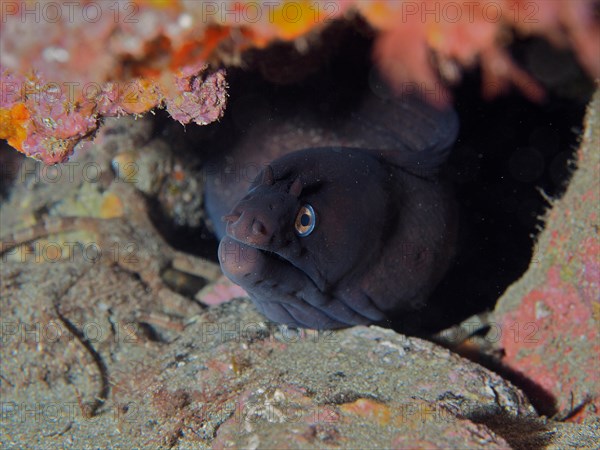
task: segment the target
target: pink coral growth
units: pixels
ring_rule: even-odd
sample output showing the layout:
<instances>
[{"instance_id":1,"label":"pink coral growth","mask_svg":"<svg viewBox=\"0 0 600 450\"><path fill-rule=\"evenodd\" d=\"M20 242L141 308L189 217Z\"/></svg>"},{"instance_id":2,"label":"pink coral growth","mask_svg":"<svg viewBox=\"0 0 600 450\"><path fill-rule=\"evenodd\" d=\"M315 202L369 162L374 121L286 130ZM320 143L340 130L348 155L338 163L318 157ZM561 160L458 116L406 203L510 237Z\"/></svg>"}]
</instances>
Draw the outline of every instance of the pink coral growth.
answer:
<instances>
[{"instance_id":1,"label":"pink coral growth","mask_svg":"<svg viewBox=\"0 0 600 450\"><path fill-rule=\"evenodd\" d=\"M176 80L176 85L181 92L175 97L166 99L166 104L167 110L173 119L177 120L183 124L194 122L200 125L205 125L218 119L222 112L223 102L226 97L227 82L226 84L224 73L221 71L209 74L203 78L202 73L207 67L206 65L199 69L197 73L186 77L178 77Z\"/></svg>"},{"instance_id":2,"label":"pink coral growth","mask_svg":"<svg viewBox=\"0 0 600 450\"><path fill-rule=\"evenodd\" d=\"M239 64L239 53L250 47L263 47L276 40L297 40L299 49L311 41L303 36L318 30L332 21L358 13L378 32L374 52L375 61L397 91L421 89L433 102L442 103L450 101L446 85L460 78L460 68L481 64L485 95L492 96L513 84L534 101L544 95L538 83L513 62L505 47L513 33L542 36L557 45L572 47L591 76L600 77L600 28L593 14L595 0L413 0L247 1L222 1L216 2L135 0L110 2L87 0L76 2L52 2L16 0L1 2L2 37L0 44L2 96L13 98L13 103L3 98L0 107L0 137L28 155L52 164L67 159L77 142L95 130L101 117L125 114L140 114L164 105L177 121L207 124L223 115L226 101L226 85L223 72L208 73L206 61ZM40 92L46 92L42 101L31 100Z\"/></svg>"},{"instance_id":3,"label":"pink coral growth","mask_svg":"<svg viewBox=\"0 0 600 450\"><path fill-rule=\"evenodd\" d=\"M7 127L22 127L25 133L24 138L17 143L18 149L27 155L51 164L63 161L72 153L74 147L79 140L93 132L98 126L97 117L89 105L78 105L68 101L66 93L55 83L46 83L39 74L33 74L28 78L16 76L3 71L0 75L0 82L3 88L0 103L0 108L12 109L18 105L27 113L28 118L20 123L10 120L3 120L0 129L4 134Z\"/></svg>"},{"instance_id":4,"label":"pink coral growth","mask_svg":"<svg viewBox=\"0 0 600 450\"><path fill-rule=\"evenodd\" d=\"M511 84L532 100L540 100L544 92L536 80L515 64L504 47L510 36L511 29L520 34L543 36L558 46L571 46L588 72L595 77L600 76L600 26L594 18L594 0L499 0L492 2L476 1L424 0L419 2L411 1L395 2L391 1L359 2L355 5L372 25L381 31L375 45L374 57L381 70L397 91L414 88L415 81L429 99L437 103L443 103L450 98L443 81L454 82L460 75L459 66L472 66L477 62L481 63L484 95L491 97L506 90ZM435 65L430 64L431 59L438 61Z\"/></svg>"},{"instance_id":5,"label":"pink coral growth","mask_svg":"<svg viewBox=\"0 0 600 450\"><path fill-rule=\"evenodd\" d=\"M187 32L192 32L178 2L166 4L147 2L41 2L11 1L2 3L2 38L0 42L0 60L2 67L0 74L0 138L7 139L10 145L29 156L51 164L65 161L73 152L76 144L82 139L93 134L99 125L101 117L143 113L167 102L183 124L192 120L204 124L216 120L223 114L226 100L224 72L208 73L208 66L193 61L199 57L193 54L179 57L177 68L185 72L189 84L175 82L174 72L168 67L177 53L176 45ZM174 105L181 100L180 112Z\"/></svg>"},{"instance_id":6,"label":"pink coral growth","mask_svg":"<svg viewBox=\"0 0 600 450\"><path fill-rule=\"evenodd\" d=\"M34 73L28 77L16 75L3 70L0 74L0 110L2 114L0 124L0 138L8 139L11 145L26 155L50 164L64 162L72 154L77 143L82 139L94 133L100 124L99 120L103 117L142 113L153 107L159 106L166 100L158 85L139 79L133 80L124 85L113 82L89 85L84 97L76 99L64 84L45 81L41 74ZM223 71L205 74L206 65L200 71L181 82L182 93L167 101L167 107L175 119L183 123L195 122L205 124L218 119L225 111L226 85ZM21 115L10 114L17 107ZM184 99L178 106L177 99ZM189 88L183 86L187 81Z\"/></svg>"}]
</instances>

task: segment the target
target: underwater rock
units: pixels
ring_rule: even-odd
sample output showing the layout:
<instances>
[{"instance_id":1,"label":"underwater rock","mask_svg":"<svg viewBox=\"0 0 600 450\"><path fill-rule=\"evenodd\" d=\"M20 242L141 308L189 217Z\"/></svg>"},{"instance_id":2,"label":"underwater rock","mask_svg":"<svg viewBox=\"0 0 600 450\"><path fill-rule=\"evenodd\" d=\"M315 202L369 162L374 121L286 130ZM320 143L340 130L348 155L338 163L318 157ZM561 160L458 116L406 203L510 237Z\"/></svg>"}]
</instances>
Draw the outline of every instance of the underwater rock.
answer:
<instances>
[{"instance_id":1,"label":"underwater rock","mask_svg":"<svg viewBox=\"0 0 600 450\"><path fill-rule=\"evenodd\" d=\"M540 418L522 392L497 374L432 343L375 327L357 327L340 331L315 332L284 329L265 322L249 301L237 300L206 309L192 299L178 297L156 283L165 267L184 267L173 260L174 252L152 227L139 196L130 196L133 186L120 182L109 172L114 154L134 142L143 146L151 134L146 122L137 121L106 135L100 150L81 152L78 168L93 163L107 175L86 189L84 172L76 171L72 182L64 171L61 181L31 172L16 177L9 201L1 203L2 233L38 215L98 214L98 201L107 191L123 198L122 218L99 223L96 237L85 235L83 242L111 250L113 241L125 250L130 243L140 243L137 265L113 260L109 250L101 260L49 259L49 253L30 253L24 261L14 254L0 263L0 312L2 316L1 376L2 412L0 439L3 445L14 446L27 442L40 447L57 446L153 446L219 448L234 446L341 448L353 445L372 449L408 446L490 448L593 447L600 437L598 421L581 425ZM554 297L569 300L574 306L557 325L573 320L581 326L575 332L586 341L556 334L575 350L565 356L549 346L535 349L536 355L512 346L507 353L506 364L518 369L520 353L528 376L535 380L534 361L545 358L569 369L565 381L584 379L573 399L584 398L593 379L576 378L587 376L576 364L592 361L586 325L592 323L586 305L598 298L594 275L594 233L595 215L578 216L594 208L598 154L590 147L584 153L570 192L558 204L575 199L566 215L561 208L550 214L551 220L562 220L560 232L547 233L557 247L541 246L535 257L542 275L543 304L535 310L530 302L521 309L533 312L544 320ZM523 298L509 292L501 304L513 320ZM566 292L587 296L580 303L556 293L568 282L583 288ZM133 135L121 146L110 137L130 129ZM547 275L545 269L562 263L562 279ZM597 128L586 133L586 142L597 142ZM59 240L54 238L30 244L34 249ZM593 402L581 410L593 420ZM560 404L568 404L569 393L563 393ZM549 373L540 361L538 374ZM52 169L30 160L40 170ZM577 277L589 275L588 284ZM579 352L585 343L588 353Z\"/></svg>"},{"instance_id":2,"label":"underwater rock","mask_svg":"<svg viewBox=\"0 0 600 450\"><path fill-rule=\"evenodd\" d=\"M495 339L504 353L502 362L530 391L531 400L547 414L555 414L573 421L582 421L599 417L600 377L600 337L598 325L600 320L600 240L598 236L598 205L600 201L600 154L597 149L600 138L600 91L596 91L587 111L583 139L577 155L577 168L563 197L552 202L552 207L547 213L544 230L539 235L531 264L522 279L509 288L499 301L494 314L497 325L489 333L501 333L501 339Z\"/></svg>"}]
</instances>

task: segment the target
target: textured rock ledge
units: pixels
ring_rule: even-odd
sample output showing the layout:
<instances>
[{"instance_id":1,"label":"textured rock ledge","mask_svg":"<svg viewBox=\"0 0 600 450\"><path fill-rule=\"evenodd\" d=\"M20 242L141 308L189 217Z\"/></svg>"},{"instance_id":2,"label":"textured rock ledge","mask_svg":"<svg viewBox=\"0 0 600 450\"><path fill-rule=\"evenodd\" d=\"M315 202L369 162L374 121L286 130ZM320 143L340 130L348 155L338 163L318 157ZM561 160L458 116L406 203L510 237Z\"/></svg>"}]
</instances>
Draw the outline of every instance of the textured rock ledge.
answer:
<instances>
[{"instance_id":1,"label":"textured rock ledge","mask_svg":"<svg viewBox=\"0 0 600 450\"><path fill-rule=\"evenodd\" d=\"M544 413L580 422L584 421L597 422L600 409L600 336L599 332L600 312L600 239L599 235L600 175L600 91L597 91L587 110L583 139L577 154L577 168L566 192L562 198L554 202L546 217L546 224L538 239L532 262L523 277L509 288L499 301L494 314L495 321L504 332L497 344L504 352L503 364L530 387L530 394L536 406L545 403ZM497 333L497 327L491 333Z\"/></svg>"},{"instance_id":2,"label":"textured rock ledge","mask_svg":"<svg viewBox=\"0 0 600 450\"><path fill-rule=\"evenodd\" d=\"M414 446L487 448L594 447L600 436L594 401L585 401L599 385L593 377L597 342L597 313L597 229L598 95L589 119L578 169L565 196L555 204L540 240L539 262L503 297L495 314L512 320L539 321L538 334L545 344L532 346L522 340L500 341L506 352L505 365L543 386L557 397L560 418L578 417L569 413L571 395L586 424L564 423L539 417L521 391L497 374L429 342L373 327L360 327L336 332L299 334L267 325L248 302L238 300L211 309L158 287L161 272L175 253L152 227L131 186L108 176L112 154L95 160L103 175L97 183L85 184L81 179L18 177L10 201L2 204L0 215L11 225L27 223L41 210L53 215L119 213L120 219L95 230L100 236L63 236L62 240L95 243L107 251L112 243L139 243L139 265L106 257L99 261L76 254L68 258L52 258L49 252L58 236L37 242L28 253L16 253L2 260L0 275L2 334L0 381L2 403L1 442L8 447L23 444L47 448L108 446L125 448L146 446L223 448L234 447L264 448L349 447L382 448ZM515 322L498 321L506 332ZM82 169L87 161L83 158L73 170ZM560 376L543 385L548 374ZM528 292L542 292L529 301Z\"/></svg>"},{"instance_id":3,"label":"textured rock ledge","mask_svg":"<svg viewBox=\"0 0 600 450\"><path fill-rule=\"evenodd\" d=\"M93 277L122 287L121 293L114 292L109 310L88 294L96 304L85 305L84 282L74 286L61 300L60 317L50 303L82 274L76 264L64 267L39 264L15 267L13 262L3 265L3 320L11 324L20 316L29 315L28 333L18 332L5 338L3 345L3 443L28 441L41 446L93 445L101 434L106 445L156 445L185 447L198 444L212 448L246 447L282 448L358 446L387 448L409 445L502 448L509 446L503 435L505 427L537 423L537 416L521 392L497 375L434 344L375 327L360 327L329 333L301 332L268 326L248 302L239 300L210 309L193 319L184 330L165 336L162 343L150 340L137 328L127 328L127 312L135 303L139 287L126 275L101 267ZM69 332L68 322L97 338L88 340L95 354ZM56 279L60 282L37 284L46 294L44 299L33 287L19 288L25 276L34 281ZM107 398L91 416L90 404L102 394ZM19 355L20 365L7 360L10 355ZM69 277L59 274L66 269Z\"/></svg>"}]
</instances>

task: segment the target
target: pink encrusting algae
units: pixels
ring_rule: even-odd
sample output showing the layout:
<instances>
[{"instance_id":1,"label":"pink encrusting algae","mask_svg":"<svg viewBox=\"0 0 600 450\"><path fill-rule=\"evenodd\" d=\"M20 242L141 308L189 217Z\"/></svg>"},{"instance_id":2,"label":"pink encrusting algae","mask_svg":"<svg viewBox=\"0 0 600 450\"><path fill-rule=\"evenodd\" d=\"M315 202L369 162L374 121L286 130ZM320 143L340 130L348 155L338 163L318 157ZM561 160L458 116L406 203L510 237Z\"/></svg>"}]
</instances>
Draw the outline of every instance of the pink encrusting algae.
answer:
<instances>
[{"instance_id":1,"label":"pink encrusting algae","mask_svg":"<svg viewBox=\"0 0 600 450\"><path fill-rule=\"evenodd\" d=\"M570 420L579 422L596 417L600 406L600 339L598 324L600 320L600 240L598 235L597 206L600 202L600 157L597 150L600 127L598 123L600 100L597 92L588 109L582 144L577 155L579 167L565 194L548 213L544 230L538 238L539 262L533 262L523 279L513 285L499 301L495 311L502 330L501 347L504 353L503 364L523 379L528 380L553 403L551 410Z\"/></svg>"},{"instance_id":2,"label":"pink encrusting algae","mask_svg":"<svg viewBox=\"0 0 600 450\"><path fill-rule=\"evenodd\" d=\"M2 38L0 42L0 136L16 149L49 164L66 161L80 140L93 135L103 117L143 113L158 107L166 107L171 116L182 123L207 124L222 117L226 102L225 72L214 68L240 64L242 51L252 47L262 48L274 41L296 41L299 49L311 43L307 35L317 39L320 30L334 20L361 15L377 32L373 57L384 75L398 91L419 89L436 103L449 101L447 86L460 79L460 67L482 66L484 95L493 96L514 84L526 96L536 100L542 98L544 92L538 83L512 60L506 48L513 34L542 36L558 46L571 46L590 76L600 76L600 28L593 18L594 0L499 0L495 2L434 0L413 1L383 0L280 1L276 2L237 1L201 2L146 0L114 2L46 2L21 0L2 2Z\"/></svg>"}]
</instances>

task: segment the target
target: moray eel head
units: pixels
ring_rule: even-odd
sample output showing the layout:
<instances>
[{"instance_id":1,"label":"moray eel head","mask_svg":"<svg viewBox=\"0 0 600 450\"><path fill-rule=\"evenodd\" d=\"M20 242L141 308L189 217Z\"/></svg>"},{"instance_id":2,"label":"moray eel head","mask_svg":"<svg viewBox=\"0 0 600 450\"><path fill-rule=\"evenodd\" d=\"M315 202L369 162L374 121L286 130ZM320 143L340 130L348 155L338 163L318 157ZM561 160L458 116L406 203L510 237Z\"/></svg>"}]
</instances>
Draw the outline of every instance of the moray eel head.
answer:
<instances>
[{"instance_id":1,"label":"moray eel head","mask_svg":"<svg viewBox=\"0 0 600 450\"><path fill-rule=\"evenodd\" d=\"M261 311L272 320L290 325L323 329L370 323L382 319L384 315L374 306L363 308L338 294L348 279L369 265L372 258L376 256L387 216L386 211L389 196L381 182L388 176L383 166L371 155L356 150L323 148L298 151L275 160L260 173L246 195L223 219L226 223L226 234L219 245L219 259L224 273L234 282L244 288Z\"/></svg>"}]
</instances>

